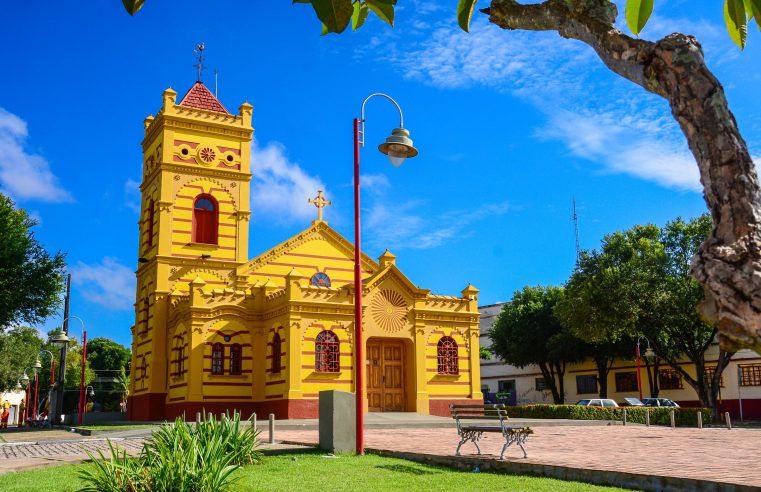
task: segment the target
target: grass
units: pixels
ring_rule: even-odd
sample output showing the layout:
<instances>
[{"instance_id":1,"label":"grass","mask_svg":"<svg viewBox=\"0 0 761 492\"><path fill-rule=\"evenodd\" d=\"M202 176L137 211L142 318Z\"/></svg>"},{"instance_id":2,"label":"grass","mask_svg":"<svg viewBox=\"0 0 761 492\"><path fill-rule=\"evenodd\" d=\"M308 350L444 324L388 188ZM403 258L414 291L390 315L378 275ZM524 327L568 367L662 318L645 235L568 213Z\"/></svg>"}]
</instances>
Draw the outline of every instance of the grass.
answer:
<instances>
[{"instance_id":1,"label":"grass","mask_svg":"<svg viewBox=\"0 0 761 492\"><path fill-rule=\"evenodd\" d=\"M309 491L320 490L343 491L369 490L376 491L420 490L449 491L513 490L544 491L603 491L622 490L574 482L567 482L553 479L483 473L462 472L440 467L430 466L404 460L370 455L360 457L345 455L329 458L318 452L309 452L267 456L262 464L246 466L235 474L239 481L231 490L238 491L271 491L300 490ZM58 491L62 492L75 491L85 484L76 476L77 470L89 465L69 465L0 475L0 490L7 492Z\"/></svg>"}]
</instances>

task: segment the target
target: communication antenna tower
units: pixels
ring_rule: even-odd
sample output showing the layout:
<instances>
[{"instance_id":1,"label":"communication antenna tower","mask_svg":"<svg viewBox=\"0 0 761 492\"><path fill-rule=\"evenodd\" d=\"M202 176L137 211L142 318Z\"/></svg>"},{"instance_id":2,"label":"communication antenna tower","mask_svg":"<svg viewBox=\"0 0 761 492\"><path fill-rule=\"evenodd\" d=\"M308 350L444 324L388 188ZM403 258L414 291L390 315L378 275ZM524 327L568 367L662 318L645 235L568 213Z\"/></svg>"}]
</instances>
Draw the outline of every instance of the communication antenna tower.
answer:
<instances>
[{"instance_id":1,"label":"communication antenna tower","mask_svg":"<svg viewBox=\"0 0 761 492\"><path fill-rule=\"evenodd\" d=\"M572 202L573 212L571 217L574 223L575 241L576 258L576 262L578 263L580 254L580 241L579 236L578 217L576 209L576 204L575 197L573 197Z\"/></svg>"},{"instance_id":2,"label":"communication antenna tower","mask_svg":"<svg viewBox=\"0 0 761 492\"><path fill-rule=\"evenodd\" d=\"M217 68L214 69L215 83L215 97L219 98L218 97L218 74L219 72Z\"/></svg>"}]
</instances>

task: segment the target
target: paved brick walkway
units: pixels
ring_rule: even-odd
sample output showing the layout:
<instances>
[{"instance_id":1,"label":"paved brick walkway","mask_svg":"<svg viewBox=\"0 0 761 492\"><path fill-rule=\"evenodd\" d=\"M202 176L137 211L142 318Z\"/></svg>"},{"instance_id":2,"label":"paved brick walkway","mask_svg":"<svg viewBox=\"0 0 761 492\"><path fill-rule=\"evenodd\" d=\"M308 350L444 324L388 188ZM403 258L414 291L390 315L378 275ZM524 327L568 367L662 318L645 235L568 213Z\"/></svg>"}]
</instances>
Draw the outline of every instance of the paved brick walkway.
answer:
<instances>
[{"instance_id":1,"label":"paved brick walkway","mask_svg":"<svg viewBox=\"0 0 761 492\"><path fill-rule=\"evenodd\" d=\"M619 472L714 481L761 488L761 431L742 429L694 429L634 426L582 427L536 427L527 444L528 459L524 459L519 448L508 448L506 459L513 462L570 467L580 469ZM380 430L368 429L365 434L366 448L371 449L453 457L459 439L455 429L410 429ZM307 443L318 443L318 431L280 431L276 433L276 439ZM485 434L481 442L481 450L496 462L503 443L501 436ZM468 443L463 446L462 453L467 456L476 455L475 447Z\"/></svg>"},{"instance_id":2,"label":"paved brick walkway","mask_svg":"<svg viewBox=\"0 0 761 492\"><path fill-rule=\"evenodd\" d=\"M80 462L88 458L87 451L96 456L99 449L106 456L110 455L108 442L104 439L79 439L65 442L61 440L44 442L20 442L13 444L0 444L0 473ZM131 455L137 454L142 449L143 439L120 439L113 441L113 444Z\"/></svg>"}]
</instances>

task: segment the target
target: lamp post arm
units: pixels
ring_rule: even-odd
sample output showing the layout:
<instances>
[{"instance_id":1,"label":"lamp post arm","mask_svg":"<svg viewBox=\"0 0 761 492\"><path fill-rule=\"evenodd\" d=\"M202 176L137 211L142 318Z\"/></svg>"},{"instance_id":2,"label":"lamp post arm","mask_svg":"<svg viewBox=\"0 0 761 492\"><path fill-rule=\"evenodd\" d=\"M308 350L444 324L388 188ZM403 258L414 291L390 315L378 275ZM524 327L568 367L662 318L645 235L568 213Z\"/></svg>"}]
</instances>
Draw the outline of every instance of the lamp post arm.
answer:
<instances>
[{"instance_id":1,"label":"lamp post arm","mask_svg":"<svg viewBox=\"0 0 761 492\"><path fill-rule=\"evenodd\" d=\"M399 113L400 120L399 127L404 129L403 118L403 113L401 108L399 104L390 96L386 94L382 93L374 93L365 98L361 106L360 125L358 132L359 134L358 139L361 146L364 147L365 141L364 137L365 131L364 127L365 123L365 107L368 101L374 97L382 97L392 102L397 109Z\"/></svg>"},{"instance_id":2,"label":"lamp post arm","mask_svg":"<svg viewBox=\"0 0 761 492\"><path fill-rule=\"evenodd\" d=\"M85 329L85 325L81 318L72 315L65 318L63 319L64 323L70 319L75 319L79 321L82 327L82 329L83 335L86 330ZM66 334L68 335L68 330Z\"/></svg>"}]
</instances>

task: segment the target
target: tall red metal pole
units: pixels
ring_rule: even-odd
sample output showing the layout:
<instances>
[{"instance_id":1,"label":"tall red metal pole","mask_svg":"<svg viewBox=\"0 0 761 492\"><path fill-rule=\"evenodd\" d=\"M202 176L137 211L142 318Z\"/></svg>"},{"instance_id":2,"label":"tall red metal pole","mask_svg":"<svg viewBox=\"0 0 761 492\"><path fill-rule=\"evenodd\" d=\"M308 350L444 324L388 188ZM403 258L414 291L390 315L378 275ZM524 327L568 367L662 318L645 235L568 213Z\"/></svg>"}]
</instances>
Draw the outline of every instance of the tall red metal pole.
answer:
<instances>
[{"instance_id":1,"label":"tall red metal pole","mask_svg":"<svg viewBox=\"0 0 761 492\"><path fill-rule=\"evenodd\" d=\"M83 425L83 420L84 397L85 391L84 382L85 370L87 347L87 340L86 331L83 330L83 348L81 369L80 392L79 398L78 425Z\"/></svg>"},{"instance_id":2,"label":"tall red metal pole","mask_svg":"<svg viewBox=\"0 0 761 492\"><path fill-rule=\"evenodd\" d=\"M36 420L37 418L37 413L38 393L38 374L35 374L35 393L34 402L33 415L33 419Z\"/></svg>"},{"instance_id":3,"label":"tall red metal pole","mask_svg":"<svg viewBox=\"0 0 761 492\"><path fill-rule=\"evenodd\" d=\"M51 379L51 387L55 382L55 365L56 367L55 359L52 359Z\"/></svg>"},{"instance_id":4,"label":"tall red metal pole","mask_svg":"<svg viewBox=\"0 0 761 492\"><path fill-rule=\"evenodd\" d=\"M637 341L636 348L637 373L637 380L638 384L639 396L640 401L641 401L643 397L642 392L641 375L640 366L640 346L639 341Z\"/></svg>"},{"instance_id":5,"label":"tall red metal pole","mask_svg":"<svg viewBox=\"0 0 761 492\"><path fill-rule=\"evenodd\" d=\"M31 393L30 386L27 382L26 393L26 401L24 419L24 425L26 425L28 420L28 416L30 403L30 399Z\"/></svg>"},{"instance_id":6,"label":"tall red metal pole","mask_svg":"<svg viewBox=\"0 0 761 492\"><path fill-rule=\"evenodd\" d=\"M359 456L364 454L364 383L363 379L364 365L364 347L362 323L362 295L363 287L361 275L360 211L360 157L359 120L355 117L354 122L354 203L355 235L354 276L355 298L355 333L354 337L355 367L356 421L356 452Z\"/></svg>"}]
</instances>

